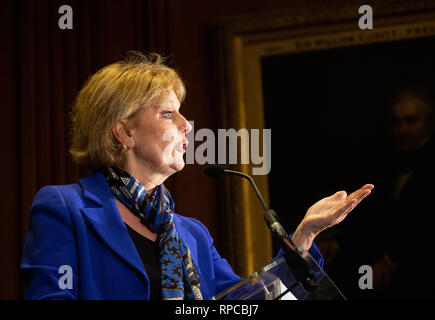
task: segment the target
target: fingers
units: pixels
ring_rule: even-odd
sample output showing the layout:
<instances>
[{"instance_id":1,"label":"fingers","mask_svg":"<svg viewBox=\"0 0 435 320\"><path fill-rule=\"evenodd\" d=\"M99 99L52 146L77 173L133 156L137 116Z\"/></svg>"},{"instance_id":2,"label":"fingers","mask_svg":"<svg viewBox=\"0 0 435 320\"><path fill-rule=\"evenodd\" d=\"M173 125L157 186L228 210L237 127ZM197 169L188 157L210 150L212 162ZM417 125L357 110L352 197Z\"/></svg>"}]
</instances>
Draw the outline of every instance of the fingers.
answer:
<instances>
[{"instance_id":1,"label":"fingers","mask_svg":"<svg viewBox=\"0 0 435 320\"><path fill-rule=\"evenodd\" d=\"M371 190L364 190L360 192L352 199L346 199L346 203L344 206L344 213L342 214L346 215L352 211L361 201L371 193Z\"/></svg>"},{"instance_id":2,"label":"fingers","mask_svg":"<svg viewBox=\"0 0 435 320\"><path fill-rule=\"evenodd\" d=\"M356 205L360 202L371 193L371 191L374 187L375 186L371 184L367 184L365 185L348 196L346 192L344 191L339 191L332 195L333 196L328 197L333 200L342 200L346 199L346 202L349 202L353 200L356 200Z\"/></svg>"},{"instance_id":3,"label":"fingers","mask_svg":"<svg viewBox=\"0 0 435 320\"><path fill-rule=\"evenodd\" d=\"M354 200L347 201L344 203L342 205L337 211L338 211L338 216L345 216L349 213L355 208L358 203L357 200L353 199Z\"/></svg>"},{"instance_id":4,"label":"fingers","mask_svg":"<svg viewBox=\"0 0 435 320\"><path fill-rule=\"evenodd\" d=\"M367 185L351 194L345 201L338 209L337 212L337 216L341 216L341 220L349 213L366 197L370 194L374 186L372 185Z\"/></svg>"},{"instance_id":5,"label":"fingers","mask_svg":"<svg viewBox=\"0 0 435 320\"><path fill-rule=\"evenodd\" d=\"M347 193L344 191L340 191L336 192L333 196L332 194L332 197L338 200L341 200L346 198L347 197Z\"/></svg>"},{"instance_id":6,"label":"fingers","mask_svg":"<svg viewBox=\"0 0 435 320\"><path fill-rule=\"evenodd\" d=\"M365 190L363 191L354 198L357 202L358 205L365 197L367 197L371 192L371 190Z\"/></svg>"},{"instance_id":7,"label":"fingers","mask_svg":"<svg viewBox=\"0 0 435 320\"><path fill-rule=\"evenodd\" d=\"M332 225L334 225L342 221L363 199L369 195L374 187L374 185L370 184L365 185L348 196L345 191L340 191L327 198L323 199L323 201L327 199L322 208L324 209L328 209L329 213L322 217L324 221L321 223ZM316 219L320 219L319 215Z\"/></svg>"},{"instance_id":8,"label":"fingers","mask_svg":"<svg viewBox=\"0 0 435 320\"><path fill-rule=\"evenodd\" d=\"M372 184L366 184L361 188L354 192L347 198L348 200L357 199L358 203L371 193L371 191L374 187L374 185Z\"/></svg>"}]
</instances>

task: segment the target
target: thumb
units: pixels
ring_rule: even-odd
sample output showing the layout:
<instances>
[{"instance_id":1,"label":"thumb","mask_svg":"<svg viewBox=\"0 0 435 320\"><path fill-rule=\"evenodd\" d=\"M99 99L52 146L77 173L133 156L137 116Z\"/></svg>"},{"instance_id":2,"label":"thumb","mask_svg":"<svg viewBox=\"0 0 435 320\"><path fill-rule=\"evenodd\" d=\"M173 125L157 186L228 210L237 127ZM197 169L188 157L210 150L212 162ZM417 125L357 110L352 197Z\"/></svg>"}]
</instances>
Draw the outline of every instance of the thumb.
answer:
<instances>
[{"instance_id":1,"label":"thumb","mask_svg":"<svg viewBox=\"0 0 435 320\"><path fill-rule=\"evenodd\" d=\"M342 200L346 198L347 197L347 193L344 191L339 191L335 193L332 197L337 200Z\"/></svg>"}]
</instances>

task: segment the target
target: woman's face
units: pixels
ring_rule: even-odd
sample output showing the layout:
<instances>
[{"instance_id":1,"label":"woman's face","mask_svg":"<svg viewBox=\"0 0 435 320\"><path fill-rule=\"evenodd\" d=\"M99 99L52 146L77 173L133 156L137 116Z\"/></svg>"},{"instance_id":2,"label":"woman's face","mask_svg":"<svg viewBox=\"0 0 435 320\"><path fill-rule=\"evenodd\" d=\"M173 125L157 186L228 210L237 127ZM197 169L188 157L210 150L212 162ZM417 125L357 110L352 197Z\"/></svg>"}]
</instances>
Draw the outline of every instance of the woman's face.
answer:
<instances>
[{"instance_id":1,"label":"woman's face","mask_svg":"<svg viewBox=\"0 0 435 320\"><path fill-rule=\"evenodd\" d=\"M180 103L175 93L171 90L168 94L164 94L152 99L149 104L133 120L133 126L129 130L134 143L133 147L130 151L130 156L136 165L141 169L164 175L169 175L182 169L185 165L183 155L186 151L187 143L186 135L192 128L189 122L179 113Z\"/></svg>"}]
</instances>

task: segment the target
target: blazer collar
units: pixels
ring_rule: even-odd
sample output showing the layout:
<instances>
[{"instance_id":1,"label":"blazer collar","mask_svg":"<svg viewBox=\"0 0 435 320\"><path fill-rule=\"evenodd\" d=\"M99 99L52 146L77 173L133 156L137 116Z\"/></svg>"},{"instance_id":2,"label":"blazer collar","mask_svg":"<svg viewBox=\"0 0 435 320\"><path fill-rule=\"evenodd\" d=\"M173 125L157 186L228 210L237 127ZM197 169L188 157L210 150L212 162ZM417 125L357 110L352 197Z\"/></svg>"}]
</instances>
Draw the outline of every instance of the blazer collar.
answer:
<instances>
[{"instance_id":1,"label":"blazer collar","mask_svg":"<svg viewBox=\"0 0 435 320\"><path fill-rule=\"evenodd\" d=\"M80 185L83 191L84 197L90 201L87 207L81 208L81 211L87 219L92 227L106 245L121 259L138 271L144 281L149 283L143 264L135 246L122 219L106 180L102 172L97 171L91 175L80 180Z\"/></svg>"}]
</instances>

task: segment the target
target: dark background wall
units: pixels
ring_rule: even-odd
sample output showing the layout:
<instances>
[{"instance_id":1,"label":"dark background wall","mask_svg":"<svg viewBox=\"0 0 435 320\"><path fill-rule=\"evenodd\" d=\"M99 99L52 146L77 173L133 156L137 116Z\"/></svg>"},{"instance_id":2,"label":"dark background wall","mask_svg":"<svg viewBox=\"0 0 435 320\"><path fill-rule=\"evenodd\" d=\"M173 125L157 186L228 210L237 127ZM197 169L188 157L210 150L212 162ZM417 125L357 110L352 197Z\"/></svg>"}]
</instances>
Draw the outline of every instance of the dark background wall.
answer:
<instances>
[{"instance_id":1,"label":"dark background wall","mask_svg":"<svg viewBox=\"0 0 435 320\"><path fill-rule=\"evenodd\" d=\"M282 181L291 181L296 187L289 187L298 198L297 203L291 204L292 210L286 214L288 205L285 201L280 201L281 193L276 190L270 194L272 206L280 213L284 224L295 227L305 213L305 209L318 200L341 189L349 191L355 190L366 183L376 183L385 168L393 140L390 106L391 100L397 90L404 87L423 86L435 93L435 84L432 79L435 71L435 37L425 38L315 51L307 53L266 57L262 62L263 87L267 128L271 128L274 133L272 155L274 162L273 168L287 168L288 170L272 170L268 177L271 186L282 187ZM379 195L378 188L383 186L377 184L376 192L361 205L359 210ZM366 214L351 218L352 223L360 219L368 219ZM288 151L288 157L280 157L284 149ZM337 228L343 226L348 230L348 220Z\"/></svg>"},{"instance_id":2,"label":"dark background wall","mask_svg":"<svg viewBox=\"0 0 435 320\"><path fill-rule=\"evenodd\" d=\"M104 0L73 0L65 1L7 0L2 2L0 14L1 28L1 41L0 60L2 64L0 82L2 90L2 123L0 127L3 147L0 165L2 171L0 225L0 299L15 299L23 297L18 270L19 261L27 227L28 212L33 198L39 188L45 185L73 183L87 174L85 170L72 163L68 155L68 113L75 96L87 77L101 67L114 61L128 50L155 51L167 55L186 81L188 93L182 109L188 120L195 120L195 128L218 128L218 106L214 103L216 99L214 65L217 50L214 32L218 20L237 16L270 12L320 8L341 3L354 4L356 11L361 1L344 1L299 0L250 1L244 0L128 0L124 1ZM216 246L225 239L225 231L219 227L219 203L221 199L216 192L215 182L204 176L200 167L196 165L189 165L180 173L171 178L168 184L176 199L177 211L185 215L197 218L203 221L216 241ZM74 17L73 30L59 30L58 25L58 9L63 3L73 7Z\"/></svg>"},{"instance_id":3,"label":"dark background wall","mask_svg":"<svg viewBox=\"0 0 435 320\"><path fill-rule=\"evenodd\" d=\"M306 53L266 57L262 59L262 69L266 127L273 130L273 146L272 150L273 168L268 176L271 206L279 213L283 224L289 230L293 230L301 220L309 207L318 200L339 190L345 190L349 193L368 182L376 185L373 192L349 217L338 225L320 234L316 239L326 260L325 269L347 298L354 299L381 299L387 291L378 282L374 284L376 290L361 290L358 284L360 275L357 271L361 265L372 265L375 277L383 271L375 263L387 250L392 257L397 249L403 257L399 259L396 252L395 261L399 261L400 272L407 272L399 282L397 273L392 277L394 284L388 288L389 299L396 298L393 294L395 285L405 283L413 287L415 271L405 262L418 268L419 264L413 260L416 256L425 257L432 249L433 204L434 180L435 152L429 141L419 152L403 154L394 149L393 120L391 111L392 99L400 88L425 88L434 94L435 88L433 77L435 70L435 37L424 38L314 51ZM396 176L404 168L413 168L413 174L403 188L399 199L392 201L391 192ZM339 249L335 255L328 255L326 237L334 238ZM420 252L407 248L416 243L413 239L418 239ZM426 299L435 295L427 293L418 295ZM412 292L416 290L408 288L403 291ZM409 240L404 240L404 233Z\"/></svg>"}]
</instances>

